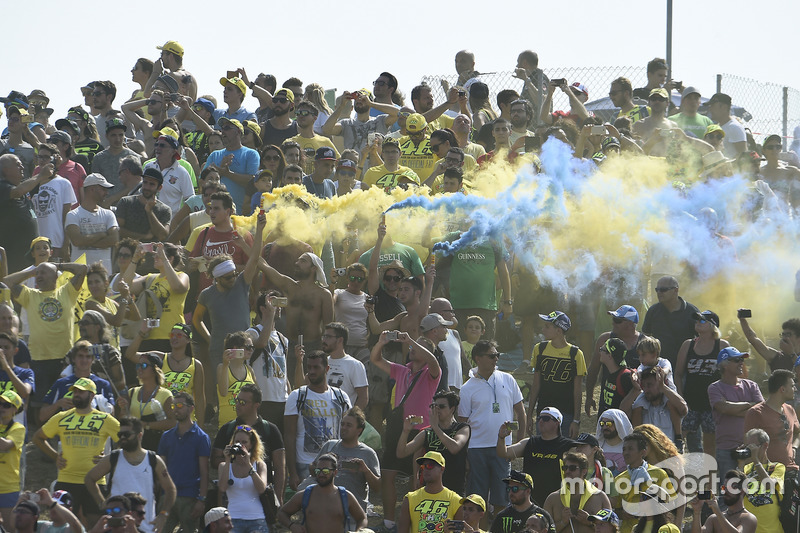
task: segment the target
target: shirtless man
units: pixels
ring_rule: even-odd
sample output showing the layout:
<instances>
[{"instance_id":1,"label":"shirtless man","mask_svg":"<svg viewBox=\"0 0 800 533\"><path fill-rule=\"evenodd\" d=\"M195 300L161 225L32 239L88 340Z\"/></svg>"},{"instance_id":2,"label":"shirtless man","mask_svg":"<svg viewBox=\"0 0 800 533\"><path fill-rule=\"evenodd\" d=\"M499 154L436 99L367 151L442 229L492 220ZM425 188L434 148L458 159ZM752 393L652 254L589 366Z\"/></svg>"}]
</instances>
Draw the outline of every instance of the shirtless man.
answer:
<instances>
[{"instance_id":1,"label":"shirtless man","mask_svg":"<svg viewBox=\"0 0 800 533\"><path fill-rule=\"evenodd\" d=\"M155 47L161 51L161 55L153 64L153 70L145 86L144 91L145 96L149 97L156 81L161 75L170 75L176 82L180 93L191 98L194 101L197 97L197 89L198 85L194 76L183 67L184 48L177 41L168 41L164 45Z\"/></svg>"},{"instance_id":2,"label":"shirtless man","mask_svg":"<svg viewBox=\"0 0 800 533\"><path fill-rule=\"evenodd\" d=\"M367 517L354 495L348 491L333 484L337 470L337 458L331 454L323 454L317 459L313 469L317 484L309 486L305 491L311 491L307 507L303 508L304 491L299 491L278 510L277 519L279 523L288 528L291 533L304 533L308 532L321 533L341 533L342 530L353 531L367 527ZM343 509L341 490L347 495L348 510ZM301 521L291 520L292 515L301 511Z\"/></svg>"},{"instance_id":3,"label":"shirtless man","mask_svg":"<svg viewBox=\"0 0 800 533\"><path fill-rule=\"evenodd\" d=\"M287 318L287 336L291 343L303 336L302 343L307 354L322 347L321 339L324 325L333 321L333 296L325 287L327 285L322 260L312 252L305 252L296 260L294 272L295 279L282 274L266 263L262 258L260 262L260 268L269 283L288 297ZM289 358L288 375L294 375L296 358Z\"/></svg>"},{"instance_id":4,"label":"shirtless man","mask_svg":"<svg viewBox=\"0 0 800 533\"><path fill-rule=\"evenodd\" d=\"M564 455L562 468L563 474L562 484L566 486L570 500L569 508L563 505L560 489L553 492L545 499L544 508L554 519L557 532L592 533L595 525L588 519L602 509L611 507L610 501L606 494L593 486L590 482L585 479L588 469L588 461L584 453L568 452ZM583 501L583 496L587 491L591 495Z\"/></svg>"}]
</instances>

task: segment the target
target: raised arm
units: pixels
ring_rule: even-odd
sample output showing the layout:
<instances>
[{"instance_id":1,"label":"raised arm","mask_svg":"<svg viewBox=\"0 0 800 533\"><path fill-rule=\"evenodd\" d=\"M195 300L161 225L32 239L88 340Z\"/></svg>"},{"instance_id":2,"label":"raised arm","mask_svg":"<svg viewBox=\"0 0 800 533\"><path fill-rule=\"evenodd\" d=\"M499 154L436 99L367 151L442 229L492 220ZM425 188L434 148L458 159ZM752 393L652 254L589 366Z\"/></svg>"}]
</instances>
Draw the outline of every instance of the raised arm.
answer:
<instances>
[{"instance_id":1,"label":"raised arm","mask_svg":"<svg viewBox=\"0 0 800 533\"><path fill-rule=\"evenodd\" d=\"M420 344L409 336L407 332L398 332L398 341L411 345L409 347L413 346L414 350L419 354L427 365L430 376L435 379L441 375L441 368L435 356L424 346Z\"/></svg>"},{"instance_id":2,"label":"raised arm","mask_svg":"<svg viewBox=\"0 0 800 533\"><path fill-rule=\"evenodd\" d=\"M381 246L386 234L386 225L382 218L378 226L376 242L371 254L370 261L368 268L368 286L367 286L369 294L374 295L380 287L379 271L378 268Z\"/></svg>"},{"instance_id":3,"label":"raised arm","mask_svg":"<svg viewBox=\"0 0 800 533\"><path fill-rule=\"evenodd\" d=\"M391 372L391 365L382 355L382 348L388 343L387 336L388 331L383 331L380 335L377 343L373 347L370 354L370 361L377 367L389 375Z\"/></svg>"},{"instance_id":4,"label":"raised arm","mask_svg":"<svg viewBox=\"0 0 800 533\"><path fill-rule=\"evenodd\" d=\"M338 122L342 116L349 116L353 108L352 100L347 97L351 94L346 90L339 100L333 111L326 121L322 128L323 134L328 137L332 137L335 135L342 135L343 127Z\"/></svg>"},{"instance_id":5,"label":"raised arm","mask_svg":"<svg viewBox=\"0 0 800 533\"><path fill-rule=\"evenodd\" d=\"M743 332L748 341L759 354L768 362L774 358L782 352L766 345L756 334L749 324L747 318L740 318L739 321Z\"/></svg>"}]
</instances>

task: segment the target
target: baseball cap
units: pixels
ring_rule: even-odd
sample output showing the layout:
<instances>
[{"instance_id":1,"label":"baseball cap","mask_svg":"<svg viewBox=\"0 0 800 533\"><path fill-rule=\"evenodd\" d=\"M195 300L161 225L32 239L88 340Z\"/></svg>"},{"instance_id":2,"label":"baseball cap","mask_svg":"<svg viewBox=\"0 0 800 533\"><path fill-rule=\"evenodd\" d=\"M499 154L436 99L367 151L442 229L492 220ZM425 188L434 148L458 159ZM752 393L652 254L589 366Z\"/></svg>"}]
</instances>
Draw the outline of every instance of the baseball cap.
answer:
<instances>
[{"instance_id":1,"label":"baseball cap","mask_svg":"<svg viewBox=\"0 0 800 533\"><path fill-rule=\"evenodd\" d=\"M570 87L579 91L583 93L588 97L589 95L588 90L584 85L579 82L574 82Z\"/></svg>"},{"instance_id":2,"label":"baseball cap","mask_svg":"<svg viewBox=\"0 0 800 533\"><path fill-rule=\"evenodd\" d=\"M639 316L637 310L632 306L627 304L621 306L615 311L607 311L608 314L612 316L633 322L634 324L638 324L639 320Z\"/></svg>"},{"instance_id":3,"label":"baseball cap","mask_svg":"<svg viewBox=\"0 0 800 533\"><path fill-rule=\"evenodd\" d=\"M729 95L722 93L715 93L708 102L709 106L714 103L721 103L730 106L732 102L731 98Z\"/></svg>"},{"instance_id":4,"label":"baseball cap","mask_svg":"<svg viewBox=\"0 0 800 533\"><path fill-rule=\"evenodd\" d=\"M155 80L163 83L168 89L170 93L177 93L179 90L178 82L169 74L165 74L159 77Z\"/></svg>"},{"instance_id":5,"label":"baseball cap","mask_svg":"<svg viewBox=\"0 0 800 533\"><path fill-rule=\"evenodd\" d=\"M617 514L611 509L601 509L594 515L589 516L588 520L592 522L608 522L617 527L621 527L621 521Z\"/></svg>"},{"instance_id":6,"label":"baseball cap","mask_svg":"<svg viewBox=\"0 0 800 533\"><path fill-rule=\"evenodd\" d=\"M68 115L73 114L78 116L82 120L86 122L90 122L90 116L86 110L79 106L74 106L68 110Z\"/></svg>"},{"instance_id":7,"label":"baseball cap","mask_svg":"<svg viewBox=\"0 0 800 533\"><path fill-rule=\"evenodd\" d=\"M53 501L67 508L72 509L73 499L71 495L68 491L62 490L58 490L53 492L52 496Z\"/></svg>"},{"instance_id":8,"label":"baseball cap","mask_svg":"<svg viewBox=\"0 0 800 533\"><path fill-rule=\"evenodd\" d=\"M192 335L192 329L190 325L183 323L177 323L173 326L172 330L179 330L183 333L190 339L191 339Z\"/></svg>"},{"instance_id":9,"label":"baseball cap","mask_svg":"<svg viewBox=\"0 0 800 533\"><path fill-rule=\"evenodd\" d=\"M512 469L510 473L509 477L502 479L507 485L511 482L516 482L521 484L532 490L533 488L533 478L529 474Z\"/></svg>"},{"instance_id":10,"label":"baseball cap","mask_svg":"<svg viewBox=\"0 0 800 533\"><path fill-rule=\"evenodd\" d=\"M275 97L282 96L286 98L289 102L294 103L295 99L295 96L292 90L287 88L282 88L277 91L276 91L274 95Z\"/></svg>"},{"instance_id":11,"label":"baseball cap","mask_svg":"<svg viewBox=\"0 0 800 533\"><path fill-rule=\"evenodd\" d=\"M461 498L459 503L462 505L467 502L470 502L480 507L482 511L486 511L486 504L484 498L477 494L471 494L471 495Z\"/></svg>"},{"instance_id":12,"label":"baseball cap","mask_svg":"<svg viewBox=\"0 0 800 533\"><path fill-rule=\"evenodd\" d=\"M224 78L220 78L220 84L224 86L233 85L236 87L245 95L247 94L247 86L241 78L237 77L228 78L222 77Z\"/></svg>"},{"instance_id":13,"label":"baseball cap","mask_svg":"<svg viewBox=\"0 0 800 533\"><path fill-rule=\"evenodd\" d=\"M159 50L165 50L181 57L185 56L184 55L184 50L183 46L176 41L167 41L164 45L155 47Z\"/></svg>"},{"instance_id":14,"label":"baseball cap","mask_svg":"<svg viewBox=\"0 0 800 533\"><path fill-rule=\"evenodd\" d=\"M173 128L165 127L159 130L155 130L152 135L156 140L162 136L168 136L173 138L177 141L179 134Z\"/></svg>"},{"instance_id":15,"label":"baseball cap","mask_svg":"<svg viewBox=\"0 0 800 533\"><path fill-rule=\"evenodd\" d=\"M717 132L721 133L723 137L725 136L725 132L724 131L719 125L715 124L710 124L712 125L707 126L706 131L705 129L704 137L711 133Z\"/></svg>"},{"instance_id":16,"label":"baseball cap","mask_svg":"<svg viewBox=\"0 0 800 533\"><path fill-rule=\"evenodd\" d=\"M601 144L601 149L604 149L610 146L614 146L621 147L620 142L617 137L611 136L604 138Z\"/></svg>"},{"instance_id":17,"label":"baseball cap","mask_svg":"<svg viewBox=\"0 0 800 533\"><path fill-rule=\"evenodd\" d=\"M685 88L684 89L681 94L681 97L684 98L691 94L697 94L699 97L701 94L695 87L691 86Z\"/></svg>"},{"instance_id":18,"label":"baseball cap","mask_svg":"<svg viewBox=\"0 0 800 533\"><path fill-rule=\"evenodd\" d=\"M559 425L563 423L563 416L559 409L552 407L545 407L539 412L538 416L546 415L550 416L554 418L558 421Z\"/></svg>"},{"instance_id":19,"label":"baseball cap","mask_svg":"<svg viewBox=\"0 0 800 533\"><path fill-rule=\"evenodd\" d=\"M66 131L57 130L51 134L48 138L48 142L52 142L59 141L63 142L67 144L71 144L72 140L71 136ZM60 119L57 123L62 121L65 119Z\"/></svg>"},{"instance_id":20,"label":"baseball cap","mask_svg":"<svg viewBox=\"0 0 800 533\"><path fill-rule=\"evenodd\" d=\"M204 519L204 523L207 528L212 522L215 522L229 515L228 510L224 507L216 507L211 509L205 514Z\"/></svg>"},{"instance_id":21,"label":"baseball cap","mask_svg":"<svg viewBox=\"0 0 800 533\"><path fill-rule=\"evenodd\" d=\"M40 510L39 505L34 502L29 500L19 502L16 506L16 508L24 508L30 510L33 514L37 516L40 514Z\"/></svg>"},{"instance_id":22,"label":"baseball cap","mask_svg":"<svg viewBox=\"0 0 800 533\"><path fill-rule=\"evenodd\" d=\"M243 134L244 132L244 127L240 121L236 119L230 119L226 117L220 117L218 120L221 129L225 124L229 124L235 127Z\"/></svg>"},{"instance_id":23,"label":"baseball cap","mask_svg":"<svg viewBox=\"0 0 800 533\"><path fill-rule=\"evenodd\" d=\"M84 96L90 95L93 90L94 86L97 82L95 81L91 81L85 85L80 88L81 91Z\"/></svg>"},{"instance_id":24,"label":"baseball cap","mask_svg":"<svg viewBox=\"0 0 800 533\"><path fill-rule=\"evenodd\" d=\"M52 244L51 241L48 237L42 236L36 236L31 242L29 248L30 251L32 251L35 245L40 242L47 242L52 248Z\"/></svg>"},{"instance_id":25,"label":"baseball cap","mask_svg":"<svg viewBox=\"0 0 800 533\"><path fill-rule=\"evenodd\" d=\"M580 433L575 441L582 444L587 444L594 447L598 447L599 443L598 439L593 435L589 433Z\"/></svg>"},{"instance_id":26,"label":"baseball cap","mask_svg":"<svg viewBox=\"0 0 800 533\"><path fill-rule=\"evenodd\" d=\"M194 103L203 107L208 111L213 113L213 112L216 108L215 104L209 100L201 97L196 99Z\"/></svg>"},{"instance_id":27,"label":"baseball cap","mask_svg":"<svg viewBox=\"0 0 800 533\"><path fill-rule=\"evenodd\" d=\"M659 528L657 533L681 533L681 529L676 525L671 523L668 523L663 525Z\"/></svg>"},{"instance_id":28,"label":"baseball cap","mask_svg":"<svg viewBox=\"0 0 800 533\"><path fill-rule=\"evenodd\" d=\"M99 185L105 188L112 188L115 186L108 182L105 177L98 173L92 173L87 176L83 184L83 188L95 185Z\"/></svg>"},{"instance_id":29,"label":"baseball cap","mask_svg":"<svg viewBox=\"0 0 800 533\"><path fill-rule=\"evenodd\" d=\"M336 160L336 156L334 150L329 147L325 146L317 149L315 153L315 161L324 160Z\"/></svg>"},{"instance_id":30,"label":"baseball cap","mask_svg":"<svg viewBox=\"0 0 800 533\"><path fill-rule=\"evenodd\" d=\"M127 126L123 120L119 118L111 118L106 121L105 129L108 133L111 129L120 128L127 132Z\"/></svg>"},{"instance_id":31,"label":"baseball cap","mask_svg":"<svg viewBox=\"0 0 800 533\"><path fill-rule=\"evenodd\" d=\"M728 347L721 350L718 355L717 360L717 364L719 364L730 359L745 358L749 358L749 352L741 352L734 347Z\"/></svg>"},{"instance_id":32,"label":"baseball cap","mask_svg":"<svg viewBox=\"0 0 800 533\"><path fill-rule=\"evenodd\" d=\"M256 121L248 120L243 121L243 126L248 129L249 129L253 132L259 137L261 136L261 128Z\"/></svg>"},{"instance_id":33,"label":"baseball cap","mask_svg":"<svg viewBox=\"0 0 800 533\"><path fill-rule=\"evenodd\" d=\"M443 467L445 467L445 460L441 453L433 451L429 451L424 455L416 460L417 464L422 464L424 461L429 460L433 461Z\"/></svg>"},{"instance_id":34,"label":"baseball cap","mask_svg":"<svg viewBox=\"0 0 800 533\"><path fill-rule=\"evenodd\" d=\"M555 326L559 327L561 329L566 332L571 326L571 322L569 318L565 313L558 311L552 311L549 315L539 314L540 319L549 322L553 322Z\"/></svg>"},{"instance_id":35,"label":"baseball cap","mask_svg":"<svg viewBox=\"0 0 800 533\"><path fill-rule=\"evenodd\" d=\"M146 177L150 178L156 181L162 186L164 180L163 175L157 168L153 167L146 167L143 172L143 178Z\"/></svg>"},{"instance_id":36,"label":"baseball cap","mask_svg":"<svg viewBox=\"0 0 800 533\"><path fill-rule=\"evenodd\" d=\"M156 354L152 352L148 352L144 355L150 363L160 368L162 368L163 364L161 357Z\"/></svg>"},{"instance_id":37,"label":"baseball cap","mask_svg":"<svg viewBox=\"0 0 800 533\"><path fill-rule=\"evenodd\" d=\"M179 145L178 140L170 135L165 134L160 136L159 135L158 140L164 140L169 146L175 150L179 150Z\"/></svg>"},{"instance_id":38,"label":"baseball cap","mask_svg":"<svg viewBox=\"0 0 800 533\"><path fill-rule=\"evenodd\" d=\"M76 136L80 134L80 129L75 121L64 118L55 121L55 126L59 131L68 130L73 133L70 136L70 140L72 139L72 135L76 135Z\"/></svg>"},{"instance_id":39,"label":"baseball cap","mask_svg":"<svg viewBox=\"0 0 800 533\"><path fill-rule=\"evenodd\" d=\"M384 148L387 146L393 146L399 149L399 144L398 140L390 137L385 137L382 143L382 148Z\"/></svg>"},{"instance_id":40,"label":"baseball cap","mask_svg":"<svg viewBox=\"0 0 800 533\"><path fill-rule=\"evenodd\" d=\"M668 100L669 99L669 95L666 89L658 87L651 90L648 96L648 98L649 98L655 95L663 97L663 98Z\"/></svg>"},{"instance_id":41,"label":"baseball cap","mask_svg":"<svg viewBox=\"0 0 800 533\"><path fill-rule=\"evenodd\" d=\"M432 313L425 316L422 320L420 324L420 332L423 333L431 330L437 327L442 326L450 326L454 322L445 320L442 316L437 313Z\"/></svg>"},{"instance_id":42,"label":"baseball cap","mask_svg":"<svg viewBox=\"0 0 800 533\"><path fill-rule=\"evenodd\" d=\"M27 109L29 105L28 102L28 98L22 93L18 91L12 90L7 97L0 97L0 102L1 102L7 105L13 105L20 106Z\"/></svg>"},{"instance_id":43,"label":"baseball cap","mask_svg":"<svg viewBox=\"0 0 800 533\"><path fill-rule=\"evenodd\" d=\"M96 393L97 391L95 383L89 378L78 378L75 382L70 388L70 390L78 389L79 390L93 392L91 393Z\"/></svg>"},{"instance_id":44,"label":"baseball cap","mask_svg":"<svg viewBox=\"0 0 800 533\"><path fill-rule=\"evenodd\" d=\"M22 406L23 402L22 398L14 391L9 389L0 394L0 398L1 398L18 409Z\"/></svg>"},{"instance_id":45,"label":"baseball cap","mask_svg":"<svg viewBox=\"0 0 800 533\"><path fill-rule=\"evenodd\" d=\"M358 166L352 161L353 160L341 158L337 163L337 169L345 168L347 169L351 169L355 170Z\"/></svg>"},{"instance_id":46,"label":"baseball cap","mask_svg":"<svg viewBox=\"0 0 800 533\"><path fill-rule=\"evenodd\" d=\"M715 326L719 327L720 323L720 320L717 314L709 310L705 310L707 311L693 313L693 317L697 320L707 320L712 322Z\"/></svg>"},{"instance_id":47,"label":"baseball cap","mask_svg":"<svg viewBox=\"0 0 800 533\"><path fill-rule=\"evenodd\" d=\"M624 360L627 349L625 342L618 338L608 338L603 347L612 357L616 364L626 366Z\"/></svg>"},{"instance_id":48,"label":"baseball cap","mask_svg":"<svg viewBox=\"0 0 800 533\"><path fill-rule=\"evenodd\" d=\"M406 131L409 133L417 133L424 130L427 126L427 122L423 115L416 113L412 113L407 117L406 122Z\"/></svg>"}]
</instances>

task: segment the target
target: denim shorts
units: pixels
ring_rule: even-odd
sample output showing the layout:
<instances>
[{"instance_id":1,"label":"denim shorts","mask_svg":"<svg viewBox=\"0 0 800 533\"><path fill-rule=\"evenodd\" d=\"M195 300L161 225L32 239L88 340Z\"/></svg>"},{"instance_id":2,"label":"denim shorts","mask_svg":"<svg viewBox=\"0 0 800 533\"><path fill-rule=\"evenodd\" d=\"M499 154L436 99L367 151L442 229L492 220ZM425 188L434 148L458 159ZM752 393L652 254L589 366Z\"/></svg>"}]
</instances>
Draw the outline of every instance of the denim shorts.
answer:
<instances>
[{"instance_id":1,"label":"denim shorts","mask_svg":"<svg viewBox=\"0 0 800 533\"><path fill-rule=\"evenodd\" d=\"M253 520L237 519L233 518L232 521L233 526L232 533L269 533L269 528L265 519L257 519Z\"/></svg>"}]
</instances>

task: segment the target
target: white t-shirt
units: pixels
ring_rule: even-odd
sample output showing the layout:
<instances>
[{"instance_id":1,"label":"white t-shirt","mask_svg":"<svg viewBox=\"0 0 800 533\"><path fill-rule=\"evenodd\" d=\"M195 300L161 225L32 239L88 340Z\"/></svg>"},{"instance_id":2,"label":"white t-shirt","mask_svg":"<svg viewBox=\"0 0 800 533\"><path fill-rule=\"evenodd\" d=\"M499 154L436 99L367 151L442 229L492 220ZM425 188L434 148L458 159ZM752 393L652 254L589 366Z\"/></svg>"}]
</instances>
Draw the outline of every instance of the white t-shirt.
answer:
<instances>
[{"instance_id":1,"label":"white t-shirt","mask_svg":"<svg viewBox=\"0 0 800 533\"><path fill-rule=\"evenodd\" d=\"M522 393L515 379L509 374L495 369L488 381L475 372L460 390L460 401L458 409L458 417L466 417L471 429L471 435L468 448L484 448L496 446L497 438L500 426L507 421L514 420L514 405L522 401ZM506 444L511 445L511 434L506 439ZM493 405L498 403L498 412L494 412Z\"/></svg>"},{"instance_id":2,"label":"white t-shirt","mask_svg":"<svg viewBox=\"0 0 800 533\"><path fill-rule=\"evenodd\" d=\"M328 358L329 369L327 375L327 381L330 386L337 387L343 390L348 396L353 405L357 399L356 388L361 387L367 387L368 384L365 367L361 362L349 355L345 354L342 358L336 359L332 357Z\"/></svg>"},{"instance_id":3,"label":"white t-shirt","mask_svg":"<svg viewBox=\"0 0 800 533\"><path fill-rule=\"evenodd\" d=\"M348 329L348 346L366 346L368 337L367 324L368 315L364 305L367 295L363 292L357 295L350 292L344 289L335 289L335 298L334 315L338 321L346 325Z\"/></svg>"},{"instance_id":4,"label":"white t-shirt","mask_svg":"<svg viewBox=\"0 0 800 533\"><path fill-rule=\"evenodd\" d=\"M158 199L170 207L173 217L181 207L183 201L194 195L194 191L191 177L186 169L181 166L177 160L171 166L161 169L156 159L145 165L145 168L153 167L159 170L162 174L164 179L162 187L158 194Z\"/></svg>"},{"instance_id":5,"label":"white t-shirt","mask_svg":"<svg viewBox=\"0 0 800 533\"><path fill-rule=\"evenodd\" d=\"M284 414L288 416L298 415L296 445L298 463L309 464L313 462L322 446L328 440L340 438L340 425L344 413L352 407L346 394L343 394L346 406L338 405L333 389L329 387L325 393L317 393L308 388L302 412L297 411L297 402L300 388L292 391L287 399Z\"/></svg>"},{"instance_id":6,"label":"white t-shirt","mask_svg":"<svg viewBox=\"0 0 800 533\"><path fill-rule=\"evenodd\" d=\"M446 339L438 344L439 349L443 351L447 366L447 382L448 387L453 387L460 389L463 384L461 353L462 345L456 333L452 330L448 329Z\"/></svg>"},{"instance_id":7,"label":"white t-shirt","mask_svg":"<svg viewBox=\"0 0 800 533\"><path fill-rule=\"evenodd\" d=\"M277 331L273 329L265 349L270 355L262 354L252 365L256 383L262 392L262 401L275 402L281 403L285 402L288 395L286 383L286 350L288 346L288 340ZM260 323L246 331L254 341L258 338L260 331L264 328Z\"/></svg>"},{"instance_id":8,"label":"white t-shirt","mask_svg":"<svg viewBox=\"0 0 800 533\"><path fill-rule=\"evenodd\" d=\"M63 247L64 235L63 205L71 206L76 203L75 193L69 180L60 176L56 176L49 181L40 185L38 193L33 198L34 209L37 217L39 235L50 238L53 248Z\"/></svg>"},{"instance_id":9,"label":"white t-shirt","mask_svg":"<svg viewBox=\"0 0 800 533\"><path fill-rule=\"evenodd\" d=\"M735 119L731 117L731 120L720 126L725 133L725 137L723 139L723 152L726 157L731 158L735 158L738 154L731 145L734 143L747 141L746 134L743 126Z\"/></svg>"},{"instance_id":10,"label":"white t-shirt","mask_svg":"<svg viewBox=\"0 0 800 533\"><path fill-rule=\"evenodd\" d=\"M86 236L105 232L112 228L119 228L114 212L98 206L94 212L87 211L81 205L68 213L65 226L77 225L81 234ZM111 247L99 249L78 247L73 243L71 255L71 261L76 261L82 254L86 253L86 264L90 265L95 262L101 262L109 272L113 270L113 265L111 259L112 251Z\"/></svg>"},{"instance_id":11,"label":"white t-shirt","mask_svg":"<svg viewBox=\"0 0 800 533\"><path fill-rule=\"evenodd\" d=\"M677 391L676 386L674 382L674 378L671 363L667 359L659 357L657 361L657 365L664 370L665 376L665 383L670 389ZM637 372L641 373L647 369L653 368L649 366L641 365L637 368Z\"/></svg>"}]
</instances>

